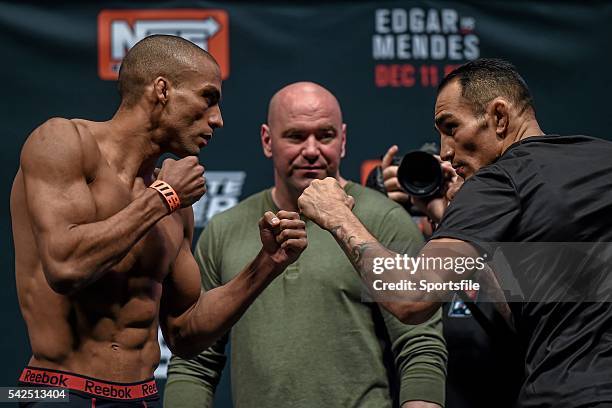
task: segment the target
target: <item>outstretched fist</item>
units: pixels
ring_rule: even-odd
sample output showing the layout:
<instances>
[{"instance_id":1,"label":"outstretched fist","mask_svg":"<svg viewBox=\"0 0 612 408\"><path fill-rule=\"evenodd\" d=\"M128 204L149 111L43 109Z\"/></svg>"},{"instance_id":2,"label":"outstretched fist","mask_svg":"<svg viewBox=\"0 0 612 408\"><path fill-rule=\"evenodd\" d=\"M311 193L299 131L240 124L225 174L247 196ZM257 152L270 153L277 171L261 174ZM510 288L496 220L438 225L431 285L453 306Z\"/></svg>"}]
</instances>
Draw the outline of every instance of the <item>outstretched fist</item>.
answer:
<instances>
[{"instance_id":1,"label":"outstretched fist","mask_svg":"<svg viewBox=\"0 0 612 408\"><path fill-rule=\"evenodd\" d=\"M329 230L340 223L344 221L346 211L351 211L354 205L354 198L346 193L337 180L331 177L328 177L322 180L315 179L311 183L304 191L298 199L298 205L300 212L324 229Z\"/></svg>"},{"instance_id":2,"label":"outstretched fist","mask_svg":"<svg viewBox=\"0 0 612 408\"><path fill-rule=\"evenodd\" d=\"M307 239L305 227L305 222L300 219L298 213L287 211L280 211L276 214L268 210L259 221L260 235L264 252L279 266L280 270L284 270L289 265L296 261L300 255L307 247Z\"/></svg>"}]
</instances>

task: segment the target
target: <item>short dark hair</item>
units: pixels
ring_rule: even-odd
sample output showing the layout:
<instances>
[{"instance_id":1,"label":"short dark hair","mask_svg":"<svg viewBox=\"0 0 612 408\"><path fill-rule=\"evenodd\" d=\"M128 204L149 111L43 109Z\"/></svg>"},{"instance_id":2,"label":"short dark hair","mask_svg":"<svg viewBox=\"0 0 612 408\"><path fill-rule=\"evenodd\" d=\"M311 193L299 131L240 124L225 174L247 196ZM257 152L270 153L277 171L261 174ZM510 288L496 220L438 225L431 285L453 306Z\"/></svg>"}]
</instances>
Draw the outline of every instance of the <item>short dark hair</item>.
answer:
<instances>
[{"instance_id":1,"label":"short dark hair","mask_svg":"<svg viewBox=\"0 0 612 408\"><path fill-rule=\"evenodd\" d=\"M151 35L141 40L130 49L121 64L118 81L118 89L123 103L129 106L137 102L142 95L144 86L159 76L164 76L174 82L178 83L180 79L178 74L183 67L195 66L198 62L197 57L203 57L217 64L213 57L207 52L195 44L180 37L168 35Z\"/></svg>"},{"instance_id":2,"label":"short dark hair","mask_svg":"<svg viewBox=\"0 0 612 408\"><path fill-rule=\"evenodd\" d=\"M511 63L500 59L480 58L464 64L450 72L439 85L437 93L439 94L444 87L457 78L461 87L461 95L473 105L475 112L479 115L484 114L487 103L497 97L505 97L520 108L521 113L529 109L534 110L533 99L526 83Z\"/></svg>"}]
</instances>

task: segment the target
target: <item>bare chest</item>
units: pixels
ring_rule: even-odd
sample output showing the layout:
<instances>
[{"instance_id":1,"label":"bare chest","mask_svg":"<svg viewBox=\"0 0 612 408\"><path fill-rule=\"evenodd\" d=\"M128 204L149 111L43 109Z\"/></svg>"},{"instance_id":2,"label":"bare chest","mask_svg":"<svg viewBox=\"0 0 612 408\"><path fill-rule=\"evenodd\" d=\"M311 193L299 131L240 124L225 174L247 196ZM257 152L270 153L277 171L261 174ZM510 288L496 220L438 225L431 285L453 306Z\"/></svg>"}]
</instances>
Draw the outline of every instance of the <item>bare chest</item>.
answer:
<instances>
[{"instance_id":1,"label":"bare chest","mask_svg":"<svg viewBox=\"0 0 612 408\"><path fill-rule=\"evenodd\" d=\"M155 224L137 240L118 264L114 267L109 276L128 276L132 278L151 278L159 282L163 281L177 255L184 237L184 228L179 214L174 214L163 218ZM89 184L95 206L96 217L97 221L108 219L124 209L146 189L144 182L140 179L136 180L131 188L124 183L109 169L102 169L98 174L95 180Z\"/></svg>"}]
</instances>

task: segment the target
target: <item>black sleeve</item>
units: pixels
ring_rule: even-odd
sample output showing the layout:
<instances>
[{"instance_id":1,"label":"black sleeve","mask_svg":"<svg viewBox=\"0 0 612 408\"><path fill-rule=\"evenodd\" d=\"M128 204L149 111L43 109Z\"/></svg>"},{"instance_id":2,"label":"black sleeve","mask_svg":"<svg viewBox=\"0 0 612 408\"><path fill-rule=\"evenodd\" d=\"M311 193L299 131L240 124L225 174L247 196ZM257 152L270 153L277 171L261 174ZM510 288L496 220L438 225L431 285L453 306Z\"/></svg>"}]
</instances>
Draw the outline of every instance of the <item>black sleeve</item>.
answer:
<instances>
[{"instance_id":1,"label":"black sleeve","mask_svg":"<svg viewBox=\"0 0 612 408\"><path fill-rule=\"evenodd\" d=\"M482 169L465 182L447 209L438 227L431 238L453 238L477 244L504 241L509 229L517 220L520 210L520 202L514 185L508 174L495 163Z\"/></svg>"}]
</instances>

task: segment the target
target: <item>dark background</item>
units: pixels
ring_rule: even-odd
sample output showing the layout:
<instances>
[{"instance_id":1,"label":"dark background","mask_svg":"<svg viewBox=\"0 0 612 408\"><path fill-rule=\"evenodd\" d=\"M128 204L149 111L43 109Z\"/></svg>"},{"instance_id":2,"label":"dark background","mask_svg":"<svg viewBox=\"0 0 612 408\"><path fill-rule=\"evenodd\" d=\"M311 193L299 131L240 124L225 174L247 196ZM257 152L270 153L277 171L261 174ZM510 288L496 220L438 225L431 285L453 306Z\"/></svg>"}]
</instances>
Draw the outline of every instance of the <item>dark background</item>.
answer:
<instances>
[{"instance_id":1,"label":"dark background","mask_svg":"<svg viewBox=\"0 0 612 408\"><path fill-rule=\"evenodd\" d=\"M433 129L434 84L424 85L417 75L414 86L376 87L375 65L410 64L418 71L421 66L435 66L441 71L445 65L463 63L466 59L404 59L374 60L372 49L376 9L456 10L460 18L471 17L475 25L469 34L478 36L479 56L504 58L513 62L529 84L534 97L541 126L546 132L564 134L581 133L610 139L612 120L609 109L612 26L612 2L504 1L287 2L193 1L169 2L111 2L100 5L82 2L0 2L1 90L2 158L2 205L1 268L4 272L0 300L3 313L0 346L0 386L14 385L21 370L27 363L30 353L25 327L19 312L15 287L13 250L11 240L9 201L11 184L19 164L19 152L27 134L52 116L108 120L118 105L116 83L98 77L98 15L102 10L133 9L223 9L229 17L230 74L223 84L222 111L226 127L217 132L210 145L201 155L201 161L211 171L245 171L246 178L241 197L245 197L272 184L271 164L262 156L259 140L259 126L265 119L268 99L283 85L300 80L316 81L328 88L339 98L348 127L347 156L341 165L344 177L359 180L361 162L381 156L390 144L397 143L403 152L438 138ZM227 385L224 381L223 392L227 401Z\"/></svg>"}]
</instances>

